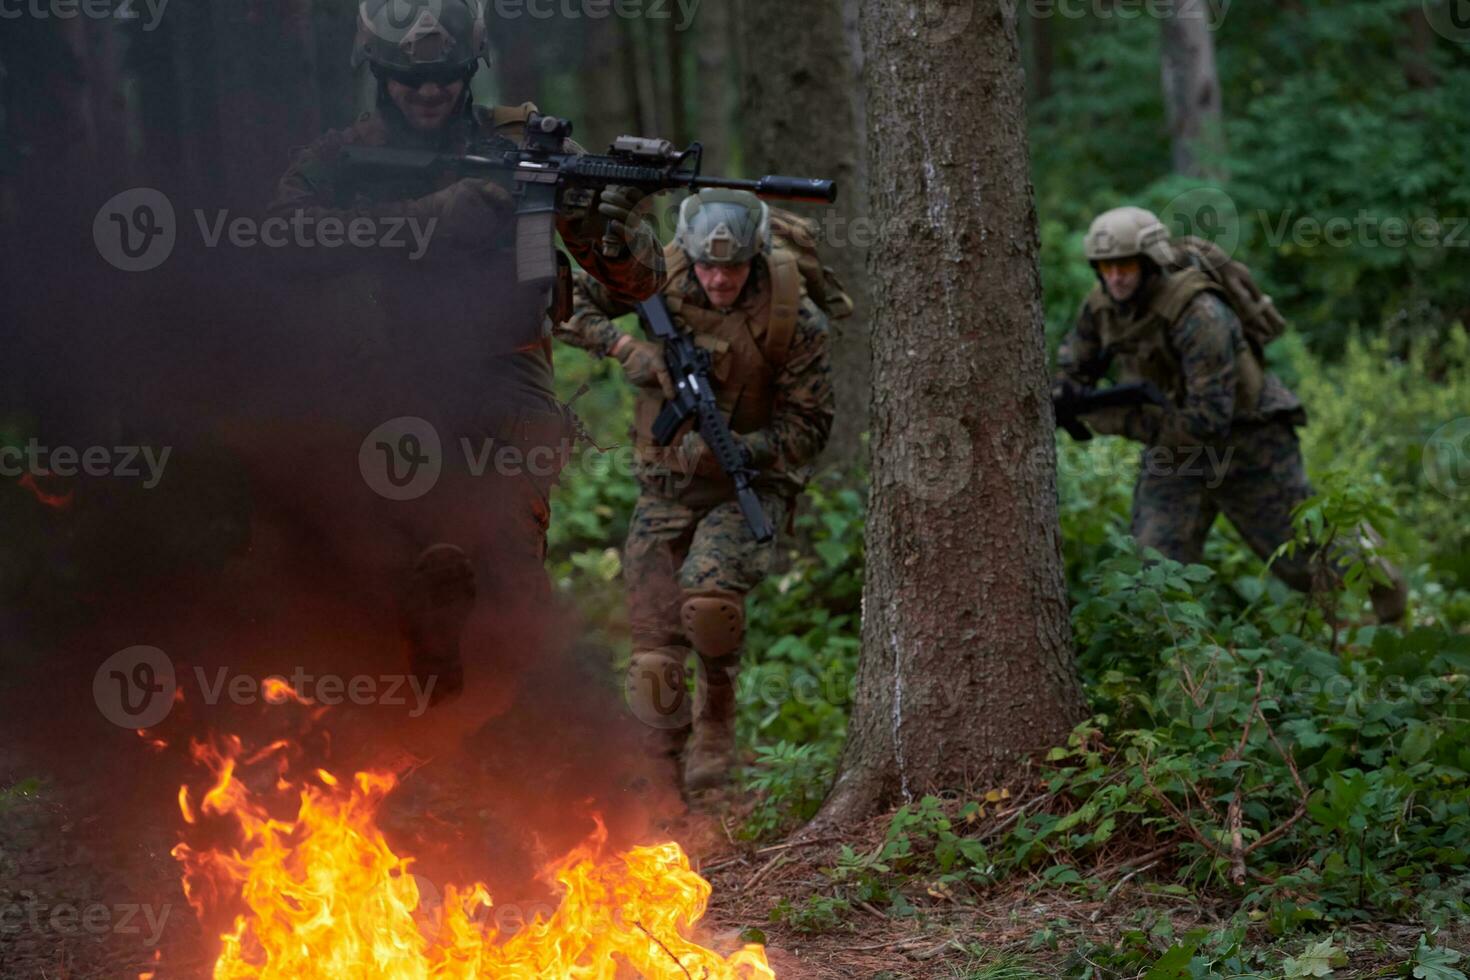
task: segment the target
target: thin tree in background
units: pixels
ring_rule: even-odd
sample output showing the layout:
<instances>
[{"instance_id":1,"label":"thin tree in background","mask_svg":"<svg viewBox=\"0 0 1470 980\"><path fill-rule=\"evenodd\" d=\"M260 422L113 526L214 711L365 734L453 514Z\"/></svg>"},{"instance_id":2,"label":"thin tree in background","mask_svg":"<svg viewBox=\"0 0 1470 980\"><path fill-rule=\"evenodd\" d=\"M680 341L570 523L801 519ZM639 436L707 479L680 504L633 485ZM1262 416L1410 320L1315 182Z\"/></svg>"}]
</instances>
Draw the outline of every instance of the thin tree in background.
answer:
<instances>
[{"instance_id":1,"label":"thin tree in background","mask_svg":"<svg viewBox=\"0 0 1470 980\"><path fill-rule=\"evenodd\" d=\"M858 460L862 453L861 435L867 427L870 396L870 354L867 324L871 309L865 266L867 248L880 231L868 207L860 125L861 99L854 95L860 84L845 26L843 0L810 0L798 7L780 0L740 0L735 7L739 48L740 131L747 173L788 173L836 178L840 189L836 206L800 209L821 224L823 257L842 278L857 306L854 316L839 322L832 354L838 408L825 458L844 464Z\"/></svg>"},{"instance_id":2,"label":"thin tree in background","mask_svg":"<svg viewBox=\"0 0 1470 980\"><path fill-rule=\"evenodd\" d=\"M1162 21L1161 63L1164 99L1171 139L1173 168L1177 174L1195 177L1222 177L1224 145L1222 97L1216 62L1210 0L1172 0Z\"/></svg>"},{"instance_id":3,"label":"thin tree in background","mask_svg":"<svg viewBox=\"0 0 1470 980\"><path fill-rule=\"evenodd\" d=\"M903 0L864 0L861 29L867 58L868 160L873 208L887 231L868 261L874 296L872 466L861 660L848 736L838 778L814 826L844 826L892 802L939 788L978 786L1004 780L1028 754L1062 742L1087 711L1073 660L1068 600L1063 578L1056 496L1054 423L1048 395L1038 261L1038 229L1029 169L1022 73L1014 5L1001 0L949 5L944 19L925 20L925 5Z\"/></svg>"}]
</instances>

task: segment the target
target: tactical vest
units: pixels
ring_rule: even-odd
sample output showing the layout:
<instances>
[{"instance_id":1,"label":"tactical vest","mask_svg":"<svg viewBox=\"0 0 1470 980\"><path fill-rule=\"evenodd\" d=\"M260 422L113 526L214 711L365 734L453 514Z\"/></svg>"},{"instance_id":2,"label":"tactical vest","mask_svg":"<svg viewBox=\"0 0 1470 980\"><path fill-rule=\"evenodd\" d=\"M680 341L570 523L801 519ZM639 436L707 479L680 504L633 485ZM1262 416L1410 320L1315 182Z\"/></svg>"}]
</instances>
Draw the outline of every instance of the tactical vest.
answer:
<instances>
[{"instance_id":1,"label":"tactical vest","mask_svg":"<svg viewBox=\"0 0 1470 980\"><path fill-rule=\"evenodd\" d=\"M693 334L697 345L711 353L711 383L720 409L735 434L753 432L770 426L778 377L788 357L804 292L795 254L778 246L752 269L752 277L760 277L739 305L726 313L687 301L686 291L694 272L683 248L671 243L664 251L668 277L664 300L676 325ZM730 481L725 478L690 475L676 451L691 423L677 433L669 447L655 446L652 426L665 401L657 389L640 389L635 407L635 441L639 462L651 472L677 474L686 491L680 496L720 496L729 491ZM779 460L763 470L759 484L797 490L805 480Z\"/></svg>"},{"instance_id":2,"label":"tactical vest","mask_svg":"<svg viewBox=\"0 0 1470 980\"><path fill-rule=\"evenodd\" d=\"M1118 368L1117 383L1151 381L1177 405L1184 405L1187 389L1179 356L1170 339L1170 331L1197 297L1209 292L1226 301L1223 289L1205 274L1193 268L1171 273L1153 285L1151 294L1138 310L1121 310L1099 283L1088 297L1087 307L1097 328L1105 353ZM1255 417L1265 380L1264 372L1242 331L1234 336L1236 377L1235 419Z\"/></svg>"}]
</instances>

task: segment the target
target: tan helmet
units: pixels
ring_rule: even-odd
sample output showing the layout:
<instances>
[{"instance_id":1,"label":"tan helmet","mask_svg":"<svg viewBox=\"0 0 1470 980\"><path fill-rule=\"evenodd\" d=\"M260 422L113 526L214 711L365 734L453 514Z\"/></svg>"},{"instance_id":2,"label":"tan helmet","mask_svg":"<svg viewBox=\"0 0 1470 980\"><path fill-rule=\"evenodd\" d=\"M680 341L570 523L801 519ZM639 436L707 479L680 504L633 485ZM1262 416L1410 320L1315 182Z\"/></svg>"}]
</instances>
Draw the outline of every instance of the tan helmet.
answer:
<instances>
[{"instance_id":1,"label":"tan helmet","mask_svg":"<svg viewBox=\"0 0 1470 980\"><path fill-rule=\"evenodd\" d=\"M432 70L450 73L469 72L487 56L486 24L481 0L362 0L359 9L358 31L353 54L353 67L366 61L379 70L406 72Z\"/></svg>"},{"instance_id":2,"label":"tan helmet","mask_svg":"<svg viewBox=\"0 0 1470 980\"><path fill-rule=\"evenodd\" d=\"M1173 264L1176 255L1169 241L1170 232L1155 214L1142 208L1128 206L1110 210L1097 217L1090 227L1084 242L1085 255L1089 262L1145 255L1163 268Z\"/></svg>"},{"instance_id":3,"label":"tan helmet","mask_svg":"<svg viewBox=\"0 0 1470 980\"><path fill-rule=\"evenodd\" d=\"M675 240L692 261L718 265L738 264L770 252L772 245L770 208L751 192L709 188L686 198L680 207Z\"/></svg>"}]
</instances>

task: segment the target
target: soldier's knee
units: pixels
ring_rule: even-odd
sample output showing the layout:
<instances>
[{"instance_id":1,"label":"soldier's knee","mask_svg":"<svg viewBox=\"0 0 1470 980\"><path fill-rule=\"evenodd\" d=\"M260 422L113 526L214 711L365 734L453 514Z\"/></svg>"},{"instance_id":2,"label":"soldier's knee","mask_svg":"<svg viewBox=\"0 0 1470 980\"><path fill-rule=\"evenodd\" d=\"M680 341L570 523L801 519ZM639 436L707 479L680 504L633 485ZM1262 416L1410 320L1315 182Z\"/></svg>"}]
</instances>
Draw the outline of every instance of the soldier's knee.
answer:
<instances>
[{"instance_id":1,"label":"soldier's knee","mask_svg":"<svg viewBox=\"0 0 1470 980\"><path fill-rule=\"evenodd\" d=\"M714 590L687 594L681 609L681 622L689 642L702 657L711 660L726 658L737 652L742 644L745 630L744 596L736 593Z\"/></svg>"}]
</instances>

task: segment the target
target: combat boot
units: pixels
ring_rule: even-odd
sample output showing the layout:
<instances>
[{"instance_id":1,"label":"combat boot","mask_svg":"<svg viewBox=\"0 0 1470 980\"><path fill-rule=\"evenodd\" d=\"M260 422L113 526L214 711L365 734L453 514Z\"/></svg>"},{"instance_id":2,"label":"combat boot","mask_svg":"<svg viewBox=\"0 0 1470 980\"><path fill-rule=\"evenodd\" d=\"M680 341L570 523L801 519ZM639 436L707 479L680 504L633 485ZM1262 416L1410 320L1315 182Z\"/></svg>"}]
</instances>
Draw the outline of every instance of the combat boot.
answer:
<instances>
[{"instance_id":1,"label":"combat boot","mask_svg":"<svg viewBox=\"0 0 1470 980\"><path fill-rule=\"evenodd\" d=\"M736 704L734 668L708 666L701 681L705 689L705 697L693 725L693 732L687 747L684 763L684 787L689 793L715 788L727 782L736 757L735 728Z\"/></svg>"},{"instance_id":2,"label":"combat boot","mask_svg":"<svg viewBox=\"0 0 1470 980\"><path fill-rule=\"evenodd\" d=\"M457 546L441 543L427 548L415 561L404 605L403 625L410 652L410 670L429 693L429 703L434 706L460 693L464 683L461 647L463 632L473 607L476 592L474 570L465 552Z\"/></svg>"}]
</instances>

